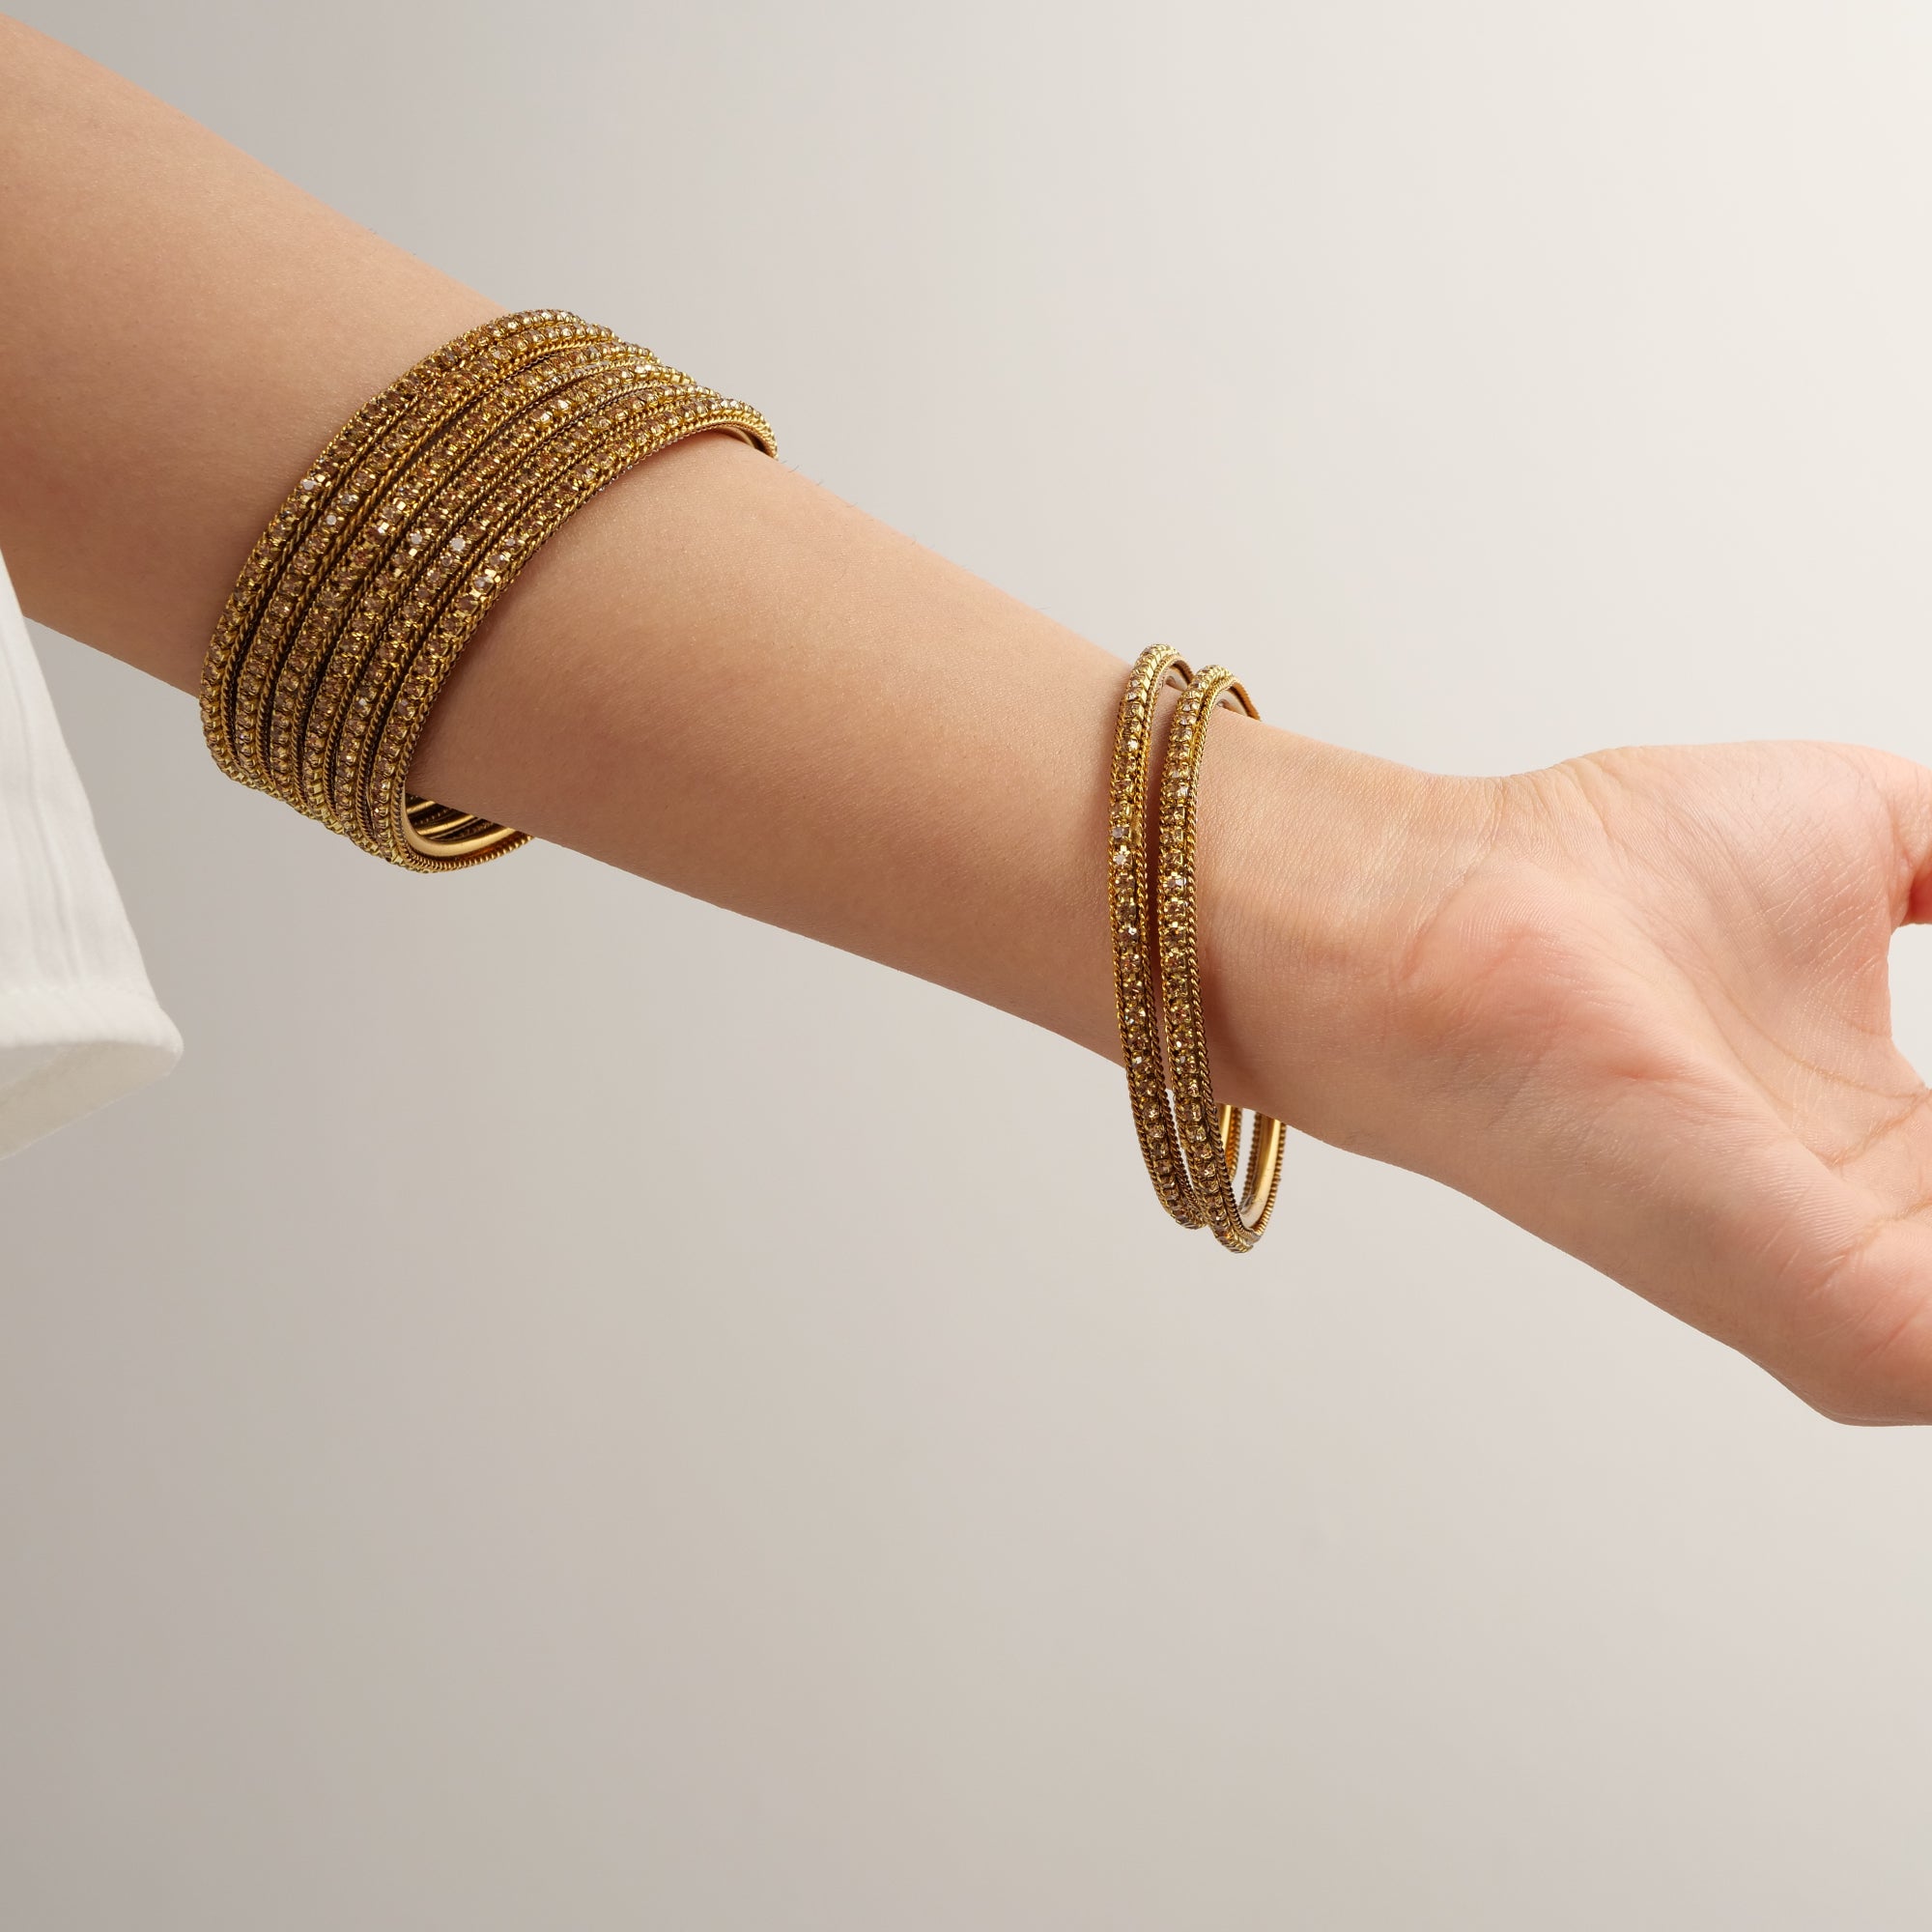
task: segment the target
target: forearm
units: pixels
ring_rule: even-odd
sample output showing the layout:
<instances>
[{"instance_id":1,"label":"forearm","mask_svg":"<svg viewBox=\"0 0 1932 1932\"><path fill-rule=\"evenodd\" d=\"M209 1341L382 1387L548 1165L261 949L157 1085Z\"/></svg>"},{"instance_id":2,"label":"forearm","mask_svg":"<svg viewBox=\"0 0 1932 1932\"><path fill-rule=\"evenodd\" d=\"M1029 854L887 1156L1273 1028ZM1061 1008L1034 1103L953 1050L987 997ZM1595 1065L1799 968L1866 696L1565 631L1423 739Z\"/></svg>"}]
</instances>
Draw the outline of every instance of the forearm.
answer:
<instances>
[{"instance_id":1,"label":"forearm","mask_svg":"<svg viewBox=\"0 0 1932 1932\"><path fill-rule=\"evenodd\" d=\"M1118 1049L1105 910L1106 792L1122 662L740 443L710 437L656 459L565 526L501 608L495 633L445 694L414 770L419 786L655 879L948 984L1111 1055ZM1208 975L1229 1088L1278 1101L1281 1005L1262 980L1287 967L1314 990L1353 942L1350 918L1384 827L1421 777L1221 714L1204 796L1203 881Z\"/></svg>"},{"instance_id":2,"label":"forearm","mask_svg":"<svg viewBox=\"0 0 1932 1932\"><path fill-rule=\"evenodd\" d=\"M571 518L485 623L444 692L411 773L411 786L717 902L943 982L1111 1055L1117 1049L1101 874L1105 783L1122 661L735 440L708 436L654 457ZM501 307L351 222L151 97L58 44L9 23L0 33L9 111L0 120L6 259L34 265L0 293L0 543L28 614L188 690L240 559L305 463L344 418L421 354ZM1342 992L1364 896L1400 889L1375 872L1385 829L1419 810L1420 776L1221 714L1217 715L1203 805L1206 983L1228 1094L1294 1112L1273 982L1299 983L1318 1031L1327 983Z\"/></svg>"}]
</instances>

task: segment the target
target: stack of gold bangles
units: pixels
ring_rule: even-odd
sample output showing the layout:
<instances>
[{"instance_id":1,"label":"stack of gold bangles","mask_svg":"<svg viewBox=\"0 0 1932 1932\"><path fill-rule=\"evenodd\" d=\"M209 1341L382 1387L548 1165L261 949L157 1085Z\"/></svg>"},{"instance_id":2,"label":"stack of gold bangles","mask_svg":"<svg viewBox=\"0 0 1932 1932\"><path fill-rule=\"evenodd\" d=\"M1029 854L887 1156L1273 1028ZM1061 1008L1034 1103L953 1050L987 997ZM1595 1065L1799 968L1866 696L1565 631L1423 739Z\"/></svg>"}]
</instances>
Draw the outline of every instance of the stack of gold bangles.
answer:
<instances>
[{"instance_id":1,"label":"stack of gold bangles","mask_svg":"<svg viewBox=\"0 0 1932 1932\"><path fill-rule=\"evenodd\" d=\"M1241 1112L1214 1099L1202 1008L1196 912L1196 810L1209 713L1220 703L1259 716L1242 686L1220 665L1193 673L1175 652L1158 644L1142 653L1129 673L1120 711L1110 794L1107 868L1119 1017L1128 1090L1140 1144L1155 1192L1170 1214L1185 1228L1207 1227L1234 1253L1252 1249L1266 1226L1278 1187L1284 1131L1280 1121L1256 1114L1244 1179L1236 1193L1243 1138ZM1171 684L1180 687L1154 790L1149 797L1159 694Z\"/></svg>"},{"instance_id":2,"label":"stack of gold bangles","mask_svg":"<svg viewBox=\"0 0 1932 1932\"><path fill-rule=\"evenodd\" d=\"M202 692L203 731L217 765L235 780L272 793L374 854L419 872L476 865L516 848L527 835L406 791L410 758L443 682L483 617L547 538L598 491L655 451L707 430L724 430L775 455L773 431L757 412L699 384L642 348L562 309L499 315L425 356L355 413L304 471L245 562L205 657Z\"/></svg>"}]
</instances>

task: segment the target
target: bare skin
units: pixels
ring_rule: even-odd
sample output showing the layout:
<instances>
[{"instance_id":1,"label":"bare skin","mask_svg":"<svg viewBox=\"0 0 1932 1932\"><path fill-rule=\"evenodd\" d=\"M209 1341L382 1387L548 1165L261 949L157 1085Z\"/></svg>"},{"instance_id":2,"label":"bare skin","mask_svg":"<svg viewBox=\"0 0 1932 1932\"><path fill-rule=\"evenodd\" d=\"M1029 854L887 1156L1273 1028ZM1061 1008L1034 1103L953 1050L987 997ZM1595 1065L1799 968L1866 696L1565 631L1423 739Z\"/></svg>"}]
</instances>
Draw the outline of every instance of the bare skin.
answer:
<instances>
[{"instance_id":1,"label":"bare skin","mask_svg":"<svg viewBox=\"0 0 1932 1932\"><path fill-rule=\"evenodd\" d=\"M1208 1015L1222 1087L1315 1136L1443 1179L1753 1358L1822 1413L1849 1422L1932 1421L1932 1108L1890 1037L1887 952L1899 924L1932 920L1932 770L1863 746L1790 743L1608 751L1502 779L1438 777L1217 712L1202 803ZM738 442L707 436L651 460L572 518L488 620L448 687L411 774L412 786L695 895L932 979L1112 1057L1118 1053L1097 852L1122 661ZM140 90L17 22L0 21L0 258L34 270L0 278L0 545L27 613L187 691L241 557L303 464L351 412L425 351L504 307L353 224ZM290 815L290 838L327 836Z\"/></svg>"}]
</instances>

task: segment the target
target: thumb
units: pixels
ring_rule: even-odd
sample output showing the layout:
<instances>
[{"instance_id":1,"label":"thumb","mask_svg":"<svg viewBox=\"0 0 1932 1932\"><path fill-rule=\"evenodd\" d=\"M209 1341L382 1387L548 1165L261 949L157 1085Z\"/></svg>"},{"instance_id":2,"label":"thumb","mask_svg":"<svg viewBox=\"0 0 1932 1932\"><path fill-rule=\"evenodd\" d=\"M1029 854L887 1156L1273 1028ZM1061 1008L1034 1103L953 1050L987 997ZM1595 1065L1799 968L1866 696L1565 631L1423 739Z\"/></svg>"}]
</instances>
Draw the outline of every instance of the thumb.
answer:
<instances>
[{"instance_id":1,"label":"thumb","mask_svg":"<svg viewBox=\"0 0 1932 1932\"><path fill-rule=\"evenodd\" d=\"M1892 826L1897 850L1891 899L1893 925L1932 923L1932 768L1903 755L1866 746L1846 744L1834 746L1873 785L1884 802Z\"/></svg>"}]
</instances>

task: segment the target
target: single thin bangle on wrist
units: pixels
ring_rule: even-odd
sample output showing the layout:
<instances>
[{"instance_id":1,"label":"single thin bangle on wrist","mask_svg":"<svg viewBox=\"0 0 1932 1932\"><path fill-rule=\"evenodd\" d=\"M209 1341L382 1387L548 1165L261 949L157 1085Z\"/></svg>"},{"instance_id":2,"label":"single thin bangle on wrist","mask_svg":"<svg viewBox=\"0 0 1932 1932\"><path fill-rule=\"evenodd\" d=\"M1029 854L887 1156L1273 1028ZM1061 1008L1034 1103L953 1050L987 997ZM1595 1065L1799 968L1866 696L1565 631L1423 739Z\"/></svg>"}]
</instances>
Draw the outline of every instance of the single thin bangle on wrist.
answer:
<instances>
[{"instance_id":1,"label":"single thin bangle on wrist","mask_svg":"<svg viewBox=\"0 0 1932 1932\"><path fill-rule=\"evenodd\" d=\"M1200 1228L1206 1220L1182 1156L1171 1101L1161 1026L1156 923L1149 867L1148 810L1154 732L1160 692L1174 683L1183 690L1192 673L1176 652L1153 645L1136 662L1123 692L1118 723L1109 809L1109 899L1120 1033L1131 1109L1142 1152L1155 1193L1171 1216L1186 1229Z\"/></svg>"},{"instance_id":2,"label":"single thin bangle on wrist","mask_svg":"<svg viewBox=\"0 0 1932 1932\"><path fill-rule=\"evenodd\" d=\"M1266 1228L1279 1185L1284 1129L1281 1121L1256 1112L1245 1179L1238 1197L1233 1184L1241 1154L1242 1114L1214 1098L1200 983L1196 882L1196 838L1199 781L1210 714L1225 703L1260 717L1244 689L1223 666L1209 666L1194 675L1174 715L1163 760L1155 899L1161 942L1162 1013L1167 1032L1184 1159L1199 1201L1216 1239L1235 1253L1251 1249Z\"/></svg>"}]
</instances>

